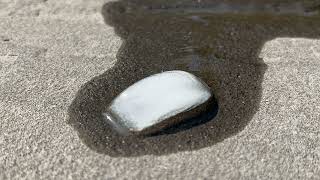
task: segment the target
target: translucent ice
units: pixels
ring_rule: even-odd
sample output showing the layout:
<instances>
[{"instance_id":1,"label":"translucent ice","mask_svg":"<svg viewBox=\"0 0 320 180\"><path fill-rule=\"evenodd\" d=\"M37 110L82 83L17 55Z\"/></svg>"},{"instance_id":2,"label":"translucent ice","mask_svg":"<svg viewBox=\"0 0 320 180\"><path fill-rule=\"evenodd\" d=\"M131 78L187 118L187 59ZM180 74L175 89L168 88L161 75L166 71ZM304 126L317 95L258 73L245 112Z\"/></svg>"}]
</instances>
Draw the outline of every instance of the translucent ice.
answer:
<instances>
[{"instance_id":1,"label":"translucent ice","mask_svg":"<svg viewBox=\"0 0 320 180\"><path fill-rule=\"evenodd\" d=\"M203 82L192 74L182 71L169 71L157 74L156 74L141 80L129 87L111 102L107 112L103 113L108 122L118 131L123 134L129 134L130 132L139 133L151 127L156 127L153 129L159 129L175 123L177 121L170 122L170 118L197 107L210 99L212 95L208 86ZM161 125L165 122L165 126ZM157 125L162 126L157 128Z\"/></svg>"}]
</instances>

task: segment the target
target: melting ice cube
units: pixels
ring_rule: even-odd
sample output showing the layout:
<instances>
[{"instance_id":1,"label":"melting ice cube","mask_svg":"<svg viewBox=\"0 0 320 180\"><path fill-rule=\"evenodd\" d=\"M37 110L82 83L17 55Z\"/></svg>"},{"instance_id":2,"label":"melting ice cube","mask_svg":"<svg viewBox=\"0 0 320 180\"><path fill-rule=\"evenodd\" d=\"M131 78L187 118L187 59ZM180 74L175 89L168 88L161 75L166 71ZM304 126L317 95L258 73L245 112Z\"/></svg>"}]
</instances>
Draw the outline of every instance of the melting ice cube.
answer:
<instances>
[{"instance_id":1,"label":"melting ice cube","mask_svg":"<svg viewBox=\"0 0 320 180\"><path fill-rule=\"evenodd\" d=\"M201 113L206 106L201 106L208 102L212 97L211 91L205 83L195 76L187 72L181 71L169 71L157 74L156 74L141 80L132 85L125 90L112 101L107 112L103 113L104 118L121 134L125 135L134 134L143 134L152 133L185 120L188 115L194 115L194 113Z\"/></svg>"}]
</instances>

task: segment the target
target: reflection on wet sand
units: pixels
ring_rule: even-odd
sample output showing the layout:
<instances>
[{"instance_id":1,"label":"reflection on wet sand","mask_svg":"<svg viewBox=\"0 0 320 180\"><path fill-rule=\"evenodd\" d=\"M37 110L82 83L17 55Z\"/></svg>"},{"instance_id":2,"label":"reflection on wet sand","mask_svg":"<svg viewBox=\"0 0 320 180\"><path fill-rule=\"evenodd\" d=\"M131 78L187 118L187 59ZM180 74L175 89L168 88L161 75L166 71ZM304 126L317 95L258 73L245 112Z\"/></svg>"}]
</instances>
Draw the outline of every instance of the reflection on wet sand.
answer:
<instances>
[{"instance_id":1,"label":"reflection on wet sand","mask_svg":"<svg viewBox=\"0 0 320 180\"><path fill-rule=\"evenodd\" d=\"M69 122L78 132L80 137L86 145L98 152L113 156L137 156L149 154L161 155L181 151L189 151L211 146L243 130L258 110L262 91L261 87L264 73L267 67L259 56L260 50L266 41L279 37L294 37L319 38L320 33L320 19L318 15L307 16L298 12L282 13L275 13L255 10L254 12L246 13L241 12L233 13L213 13L207 12L214 6L209 3L206 11L199 11L202 7L197 7L184 3L191 11L176 11L164 6L158 11L157 1L152 2L142 1L123 1L108 3L103 7L102 12L107 24L112 25L115 29L116 34L123 38L123 44L118 53L116 65L101 75L94 78L81 87L69 109ZM169 70L181 70L191 72L206 82L214 93L219 105L219 112L213 120L197 123L187 128L175 127L177 131L144 138L122 137L112 130L101 116L113 98L133 83L150 75ZM245 11L251 7L245 7Z\"/></svg>"}]
</instances>

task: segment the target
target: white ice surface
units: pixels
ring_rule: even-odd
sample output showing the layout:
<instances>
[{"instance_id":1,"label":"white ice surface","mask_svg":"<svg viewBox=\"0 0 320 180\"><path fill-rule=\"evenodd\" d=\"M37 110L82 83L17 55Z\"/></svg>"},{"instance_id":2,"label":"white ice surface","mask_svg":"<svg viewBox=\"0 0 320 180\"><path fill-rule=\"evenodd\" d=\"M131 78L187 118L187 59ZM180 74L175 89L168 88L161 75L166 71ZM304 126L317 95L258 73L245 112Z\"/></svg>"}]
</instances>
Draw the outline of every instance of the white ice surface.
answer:
<instances>
[{"instance_id":1,"label":"white ice surface","mask_svg":"<svg viewBox=\"0 0 320 180\"><path fill-rule=\"evenodd\" d=\"M168 71L148 77L137 82L124 91L111 103L110 107L111 111L119 117L123 124L125 124L130 130L139 131L156 124L168 118L195 107L207 101L211 96L210 88L192 74L182 71Z\"/></svg>"}]
</instances>

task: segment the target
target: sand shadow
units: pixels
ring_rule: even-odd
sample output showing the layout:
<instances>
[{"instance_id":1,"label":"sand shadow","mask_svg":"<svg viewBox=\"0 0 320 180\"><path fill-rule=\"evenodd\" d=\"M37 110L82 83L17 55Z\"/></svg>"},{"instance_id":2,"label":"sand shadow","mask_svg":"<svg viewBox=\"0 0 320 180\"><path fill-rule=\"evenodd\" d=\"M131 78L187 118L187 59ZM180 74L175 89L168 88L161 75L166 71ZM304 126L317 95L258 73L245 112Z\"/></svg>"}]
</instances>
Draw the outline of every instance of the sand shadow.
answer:
<instances>
[{"instance_id":1,"label":"sand shadow","mask_svg":"<svg viewBox=\"0 0 320 180\"><path fill-rule=\"evenodd\" d=\"M106 154L110 156L138 156L150 154L160 155L178 152L195 150L210 146L236 134L244 129L258 109L261 97L263 76L267 67L258 56L264 43L277 37L295 37L320 38L320 20L319 16L275 15L262 13L248 15L217 14L197 11L191 12L180 11L164 12L155 10L155 6L147 6L148 2L140 4L124 0L117 2L107 3L103 8L102 13L107 24L114 26L116 33L123 39L123 43L117 55L117 62L113 68L94 78L82 86L69 108L69 122L78 132L79 136L86 145L97 152ZM114 97L130 85L139 80L150 75L164 71L177 69L188 71L200 77L212 88L219 105L219 113L213 120L198 124L192 128L188 128L182 131L143 138L123 137L114 132L102 118L101 114Z\"/></svg>"}]
</instances>

